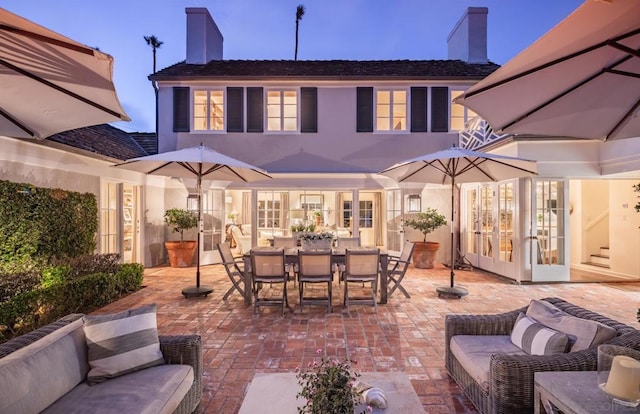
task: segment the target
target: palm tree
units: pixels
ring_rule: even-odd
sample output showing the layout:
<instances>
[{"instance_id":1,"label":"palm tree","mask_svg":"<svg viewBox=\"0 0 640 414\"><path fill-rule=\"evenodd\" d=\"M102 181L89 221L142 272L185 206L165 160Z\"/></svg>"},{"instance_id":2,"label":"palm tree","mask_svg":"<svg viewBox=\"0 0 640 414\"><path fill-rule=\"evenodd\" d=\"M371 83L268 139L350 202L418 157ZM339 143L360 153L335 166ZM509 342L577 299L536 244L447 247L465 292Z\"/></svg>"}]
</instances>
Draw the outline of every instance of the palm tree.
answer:
<instances>
[{"instance_id":1,"label":"palm tree","mask_svg":"<svg viewBox=\"0 0 640 414\"><path fill-rule=\"evenodd\" d=\"M153 59L153 73L156 73L156 50L162 46L163 42L158 40L158 38L154 35L150 35L152 36L144 36L144 39L148 45L152 47ZM154 83L154 89L158 90L157 89L156 85Z\"/></svg>"},{"instance_id":2,"label":"palm tree","mask_svg":"<svg viewBox=\"0 0 640 414\"><path fill-rule=\"evenodd\" d=\"M297 60L298 48L298 38L299 22L302 18L305 12L305 7L301 4L297 6L296 13L296 23L295 44L295 51L294 60Z\"/></svg>"}]
</instances>

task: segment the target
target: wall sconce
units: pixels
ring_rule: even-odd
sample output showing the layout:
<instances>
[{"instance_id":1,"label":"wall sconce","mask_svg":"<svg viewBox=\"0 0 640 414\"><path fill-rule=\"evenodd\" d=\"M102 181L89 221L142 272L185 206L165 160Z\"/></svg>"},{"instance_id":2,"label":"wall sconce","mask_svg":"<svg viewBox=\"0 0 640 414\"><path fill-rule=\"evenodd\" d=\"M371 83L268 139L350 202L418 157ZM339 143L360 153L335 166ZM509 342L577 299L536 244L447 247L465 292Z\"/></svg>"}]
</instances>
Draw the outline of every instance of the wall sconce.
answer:
<instances>
[{"instance_id":1,"label":"wall sconce","mask_svg":"<svg viewBox=\"0 0 640 414\"><path fill-rule=\"evenodd\" d=\"M198 204L199 199L199 195L197 194L189 194L187 198L187 210L191 212L197 213L198 212L199 202Z\"/></svg>"},{"instance_id":2,"label":"wall sconce","mask_svg":"<svg viewBox=\"0 0 640 414\"><path fill-rule=\"evenodd\" d=\"M408 196L408 212L420 212L421 210L421 196L418 194L412 194Z\"/></svg>"}]
</instances>

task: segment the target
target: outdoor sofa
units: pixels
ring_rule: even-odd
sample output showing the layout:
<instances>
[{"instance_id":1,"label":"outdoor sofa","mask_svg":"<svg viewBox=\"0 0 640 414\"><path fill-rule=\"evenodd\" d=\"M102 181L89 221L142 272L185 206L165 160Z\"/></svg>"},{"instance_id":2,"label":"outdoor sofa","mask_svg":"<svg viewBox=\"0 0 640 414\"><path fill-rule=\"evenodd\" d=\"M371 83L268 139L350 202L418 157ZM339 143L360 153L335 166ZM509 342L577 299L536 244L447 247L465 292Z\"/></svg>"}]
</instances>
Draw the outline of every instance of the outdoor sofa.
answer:
<instances>
[{"instance_id":1,"label":"outdoor sofa","mask_svg":"<svg viewBox=\"0 0 640 414\"><path fill-rule=\"evenodd\" d=\"M202 351L200 335L158 336L163 360L154 366L140 369L91 385L87 384L87 375L90 370L87 360L88 348L85 338L82 314L72 314L32 332L0 344L0 412L5 413L104 413L172 413L185 414L192 413L198 406L202 392Z\"/></svg>"},{"instance_id":2,"label":"outdoor sofa","mask_svg":"<svg viewBox=\"0 0 640 414\"><path fill-rule=\"evenodd\" d=\"M559 298L546 298L539 301L532 301L529 306L501 314L491 315L447 315L445 319L445 365L448 372L481 413L499 414L516 413L532 413L534 406L534 373L545 371L597 371L597 342L618 345L640 349L640 332L634 328L567 302ZM553 311L556 316L566 314L571 315L561 320L560 326L572 325L571 318L576 317L583 320L599 322L601 325L594 323L596 340L587 345L585 349L559 353L551 355L531 355L513 344L512 330L521 313L525 316L530 307L543 308L549 305L549 309L557 308L559 312ZM567 343L567 349L578 345L573 336L573 344ZM579 325L584 322L577 320Z\"/></svg>"}]
</instances>

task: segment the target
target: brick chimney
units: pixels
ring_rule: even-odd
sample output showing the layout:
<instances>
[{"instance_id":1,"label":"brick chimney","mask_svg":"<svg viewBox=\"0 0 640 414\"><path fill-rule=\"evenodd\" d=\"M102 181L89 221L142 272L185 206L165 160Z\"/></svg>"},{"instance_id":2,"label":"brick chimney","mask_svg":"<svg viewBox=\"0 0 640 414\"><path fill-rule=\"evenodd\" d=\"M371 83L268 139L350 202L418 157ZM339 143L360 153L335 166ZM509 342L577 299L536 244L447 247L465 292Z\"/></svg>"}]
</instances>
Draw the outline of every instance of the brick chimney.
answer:
<instances>
[{"instance_id":1,"label":"brick chimney","mask_svg":"<svg viewBox=\"0 0 640 414\"><path fill-rule=\"evenodd\" d=\"M484 7L468 7L461 19L456 24L447 39L448 49L448 59L458 59L470 63L487 63L487 22L488 8Z\"/></svg>"},{"instance_id":2,"label":"brick chimney","mask_svg":"<svg viewBox=\"0 0 640 414\"><path fill-rule=\"evenodd\" d=\"M206 8L186 8L187 24L186 48L187 52L186 57L186 63L191 64L205 64L212 60L223 60L223 36Z\"/></svg>"}]
</instances>

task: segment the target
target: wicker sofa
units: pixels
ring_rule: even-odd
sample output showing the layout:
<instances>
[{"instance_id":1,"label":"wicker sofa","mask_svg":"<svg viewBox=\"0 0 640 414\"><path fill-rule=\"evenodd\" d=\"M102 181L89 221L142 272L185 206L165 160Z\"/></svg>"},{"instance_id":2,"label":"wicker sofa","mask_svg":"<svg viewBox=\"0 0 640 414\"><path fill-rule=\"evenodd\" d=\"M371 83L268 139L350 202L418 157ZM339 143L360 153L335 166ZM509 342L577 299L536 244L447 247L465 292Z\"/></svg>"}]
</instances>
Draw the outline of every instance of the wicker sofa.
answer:
<instances>
[{"instance_id":1,"label":"wicker sofa","mask_svg":"<svg viewBox=\"0 0 640 414\"><path fill-rule=\"evenodd\" d=\"M82 378L86 378L87 369L82 360L86 358L86 346L82 332L82 314L72 314L34 331L0 344L0 378L4 377L5 382L0 391L0 412L82 412L102 413L153 412L188 414L194 412L200 401L202 390L202 345L199 335L169 336L159 336L160 348L166 365L147 368L92 386L87 385Z\"/></svg>"},{"instance_id":2,"label":"wicker sofa","mask_svg":"<svg viewBox=\"0 0 640 414\"><path fill-rule=\"evenodd\" d=\"M477 377L468 372L454 354L451 348L452 338L457 335L510 335L515 322L521 312L526 313L528 306L505 313L493 315L447 315L445 319L445 366L449 374L457 383L481 413L533 413L534 401L534 373L545 371L597 371L597 346L585 350L554 355L529 355L501 353L490 353L490 360L488 370L487 383L482 384L477 381ZM546 298L542 300L550 303L568 314L579 318L597 321L615 329L615 336L605 343L640 349L640 332L634 328L572 304L558 298Z\"/></svg>"}]
</instances>

